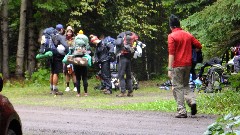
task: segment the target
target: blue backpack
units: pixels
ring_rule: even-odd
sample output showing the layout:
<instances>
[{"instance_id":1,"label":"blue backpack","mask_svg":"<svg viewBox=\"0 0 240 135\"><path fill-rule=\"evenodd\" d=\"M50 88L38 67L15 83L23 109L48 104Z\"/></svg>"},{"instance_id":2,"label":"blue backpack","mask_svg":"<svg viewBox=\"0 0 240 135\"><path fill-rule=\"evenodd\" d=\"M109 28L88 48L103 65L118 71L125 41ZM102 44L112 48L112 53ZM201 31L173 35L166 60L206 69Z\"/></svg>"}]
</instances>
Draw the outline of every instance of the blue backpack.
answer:
<instances>
[{"instance_id":1,"label":"blue backpack","mask_svg":"<svg viewBox=\"0 0 240 135\"><path fill-rule=\"evenodd\" d=\"M115 61L116 59L116 55L115 54L116 50L115 39L109 36L108 36L104 38L102 42L103 42L103 46L104 44L107 48L109 53L110 61L111 62Z\"/></svg>"},{"instance_id":2,"label":"blue backpack","mask_svg":"<svg viewBox=\"0 0 240 135\"><path fill-rule=\"evenodd\" d=\"M103 42L109 49L109 53L113 53L114 55L114 48L116 47L115 44L115 39L109 36L105 37L107 38L104 38Z\"/></svg>"},{"instance_id":3,"label":"blue backpack","mask_svg":"<svg viewBox=\"0 0 240 135\"><path fill-rule=\"evenodd\" d=\"M50 27L45 29L44 29L42 37L41 46L39 52L42 54L48 51L56 52L58 43L59 41L57 39L57 32L58 34L57 30L52 27Z\"/></svg>"}]
</instances>

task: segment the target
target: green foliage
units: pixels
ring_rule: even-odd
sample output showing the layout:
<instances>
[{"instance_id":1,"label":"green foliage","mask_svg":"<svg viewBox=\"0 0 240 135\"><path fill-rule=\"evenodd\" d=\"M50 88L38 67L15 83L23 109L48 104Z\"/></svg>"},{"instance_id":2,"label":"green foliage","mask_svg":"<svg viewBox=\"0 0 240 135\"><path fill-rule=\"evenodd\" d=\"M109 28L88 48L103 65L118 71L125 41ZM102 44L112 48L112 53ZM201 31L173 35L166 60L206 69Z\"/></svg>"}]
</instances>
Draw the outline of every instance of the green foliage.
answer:
<instances>
[{"instance_id":1,"label":"green foliage","mask_svg":"<svg viewBox=\"0 0 240 135\"><path fill-rule=\"evenodd\" d=\"M50 70L48 69L40 69L42 68L38 69L37 71L33 73L31 77L31 81L36 85L40 85L45 84L46 86L47 82L49 84L50 71L49 73Z\"/></svg>"},{"instance_id":2,"label":"green foliage","mask_svg":"<svg viewBox=\"0 0 240 135\"><path fill-rule=\"evenodd\" d=\"M240 133L240 129L237 129L237 127L240 127L240 115L236 116L232 115L233 114L229 114L227 115L222 118L221 118L216 122L208 126L207 132L206 130L204 133L204 135L217 135L221 134L226 135L238 135ZM228 130L225 130L226 129Z\"/></svg>"},{"instance_id":3,"label":"green foliage","mask_svg":"<svg viewBox=\"0 0 240 135\"><path fill-rule=\"evenodd\" d=\"M49 11L53 12L51 11L58 12L64 12L68 7L66 3L66 1L62 0L50 0L41 2L40 1L36 2L36 6L41 9L45 9L45 10Z\"/></svg>"},{"instance_id":4,"label":"green foliage","mask_svg":"<svg viewBox=\"0 0 240 135\"><path fill-rule=\"evenodd\" d=\"M219 0L212 5L213 6L208 6L201 11L192 15L186 19L182 21L182 24L184 28L188 30L199 39L201 43L205 45L204 47L208 47L209 53L208 52L204 53L208 58L214 55L219 56L223 54L229 46L233 46L239 38L236 38L235 34L239 33L239 28L237 24L236 23L240 18L240 4L238 1L234 0Z\"/></svg>"},{"instance_id":5,"label":"green foliage","mask_svg":"<svg viewBox=\"0 0 240 135\"><path fill-rule=\"evenodd\" d=\"M240 93L231 90L227 90L227 91L220 93L209 93L201 94L197 101L198 103L198 107L201 108L201 113L212 114L220 114L225 115L229 113L236 114L240 114Z\"/></svg>"},{"instance_id":6,"label":"green foliage","mask_svg":"<svg viewBox=\"0 0 240 135\"><path fill-rule=\"evenodd\" d=\"M238 74L234 74L229 77L228 81L230 82L231 86L237 90L238 90L239 87L240 89L240 73L236 73Z\"/></svg>"}]
</instances>

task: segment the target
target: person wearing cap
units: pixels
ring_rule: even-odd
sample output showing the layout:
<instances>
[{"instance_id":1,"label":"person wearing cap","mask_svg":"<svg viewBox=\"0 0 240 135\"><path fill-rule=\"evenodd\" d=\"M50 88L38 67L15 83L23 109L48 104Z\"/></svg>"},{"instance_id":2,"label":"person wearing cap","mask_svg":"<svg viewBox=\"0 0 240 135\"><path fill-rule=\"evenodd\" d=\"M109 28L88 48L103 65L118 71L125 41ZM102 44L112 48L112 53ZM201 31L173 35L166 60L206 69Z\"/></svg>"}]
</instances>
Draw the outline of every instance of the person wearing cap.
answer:
<instances>
[{"instance_id":1,"label":"person wearing cap","mask_svg":"<svg viewBox=\"0 0 240 135\"><path fill-rule=\"evenodd\" d=\"M112 94L112 85L111 80L110 63L110 58L111 58L109 54L109 50L112 49L113 46L110 44L104 44L103 40L99 40L97 36L93 35L90 35L91 43L95 44L96 45L95 54L95 62L101 65L101 75L103 83L103 86L106 88L103 90L104 94L108 94L108 95Z\"/></svg>"},{"instance_id":2,"label":"person wearing cap","mask_svg":"<svg viewBox=\"0 0 240 135\"><path fill-rule=\"evenodd\" d=\"M180 26L180 21L178 17L172 14L169 18L169 25L172 32L168 35L168 53L169 51L168 60L168 76L171 80L172 78L172 83L173 95L177 103L177 113L176 118L187 118L187 114L185 106L185 100L190 107L191 109L191 115L195 115L197 112L197 108L194 94L190 89L188 83L189 83L190 71L192 64L192 46L194 46L199 49L203 48L202 47L201 43L191 34L190 33L183 30Z\"/></svg>"},{"instance_id":3,"label":"person wearing cap","mask_svg":"<svg viewBox=\"0 0 240 135\"><path fill-rule=\"evenodd\" d=\"M57 24L55 30L56 28L57 32L56 36L53 37L56 39L53 39L54 44L58 51L58 48L62 48L62 53L54 53L52 58L50 62L51 71L50 78L50 84L51 94L60 95L64 94L63 93L59 91L57 86L58 82L59 73L62 73L63 71L63 65L62 60L64 57L68 52L69 51L68 46L65 40L65 38L62 33L64 32L64 29L62 24ZM63 52L64 54L62 54Z\"/></svg>"},{"instance_id":4,"label":"person wearing cap","mask_svg":"<svg viewBox=\"0 0 240 135\"><path fill-rule=\"evenodd\" d=\"M65 64L64 62L64 72L66 83L66 87L65 91L68 91L66 92L70 91L70 87L69 84L71 77L73 82L74 87L73 91L77 91L76 76L74 71L73 66L72 64ZM74 37L75 37L73 28L70 26L69 25L66 29L66 31L65 35L67 44L68 44L69 50L72 50L74 45L73 46L74 42Z\"/></svg>"}]
</instances>

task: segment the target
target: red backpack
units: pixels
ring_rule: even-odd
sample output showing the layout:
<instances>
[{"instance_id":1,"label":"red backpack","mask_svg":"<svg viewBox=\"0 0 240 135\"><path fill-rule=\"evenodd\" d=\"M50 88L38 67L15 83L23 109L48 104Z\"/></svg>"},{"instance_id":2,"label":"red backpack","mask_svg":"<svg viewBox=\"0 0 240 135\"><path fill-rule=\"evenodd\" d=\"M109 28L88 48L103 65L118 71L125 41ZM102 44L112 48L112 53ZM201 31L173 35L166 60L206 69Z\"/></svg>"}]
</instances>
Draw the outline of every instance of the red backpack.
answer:
<instances>
[{"instance_id":1,"label":"red backpack","mask_svg":"<svg viewBox=\"0 0 240 135\"><path fill-rule=\"evenodd\" d=\"M123 44L126 45L130 45L132 48L134 44L134 42L138 40L138 37L134 32L126 31L124 37L124 39Z\"/></svg>"}]
</instances>

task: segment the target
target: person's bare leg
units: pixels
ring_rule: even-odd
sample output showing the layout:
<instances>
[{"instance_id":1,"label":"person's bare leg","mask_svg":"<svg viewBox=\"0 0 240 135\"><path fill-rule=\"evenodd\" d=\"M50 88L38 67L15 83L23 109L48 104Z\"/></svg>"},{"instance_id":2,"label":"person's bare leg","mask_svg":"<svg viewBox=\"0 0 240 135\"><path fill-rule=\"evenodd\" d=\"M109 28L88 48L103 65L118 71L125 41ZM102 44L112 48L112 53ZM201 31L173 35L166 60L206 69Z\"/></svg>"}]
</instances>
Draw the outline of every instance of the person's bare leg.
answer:
<instances>
[{"instance_id":1,"label":"person's bare leg","mask_svg":"<svg viewBox=\"0 0 240 135\"><path fill-rule=\"evenodd\" d=\"M58 82L58 74L54 74L53 77L53 86L54 94L57 95L63 95L63 93L58 91L58 86L57 88Z\"/></svg>"},{"instance_id":2,"label":"person's bare leg","mask_svg":"<svg viewBox=\"0 0 240 135\"><path fill-rule=\"evenodd\" d=\"M71 75L67 73L65 75L66 87L65 91L70 91L69 85L70 79L70 77Z\"/></svg>"},{"instance_id":3,"label":"person's bare leg","mask_svg":"<svg viewBox=\"0 0 240 135\"><path fill-rule=\"evenodd\" d=\"M49 79L50 85L50 90L51 90L50 94L52 94L53 88L53 74L50 74L50 81Z\"/></svg>"},{"instance_id":4,"label":"person's bare leg","mask_svg":"<svg viewBox=\"0 0 240 135\"><path fill-rule=\"evenodd\" d=\"M58 79L58 74L53 74L53 85L54 89L57 89ZM55 87L54 88L54 86L55 86Z\"/></svg>"},{"instance_id":5,"label":"person's bare leg","mask_svg":"<svg viewBox=\"0 0 240 135\"><path fill-rule=\"evenodd\" d=\"M76 76L74 72L72 74L72 80L74 85L74 89L72 90L77 91L77 89Z\"/></svg>"}]
</instances>

